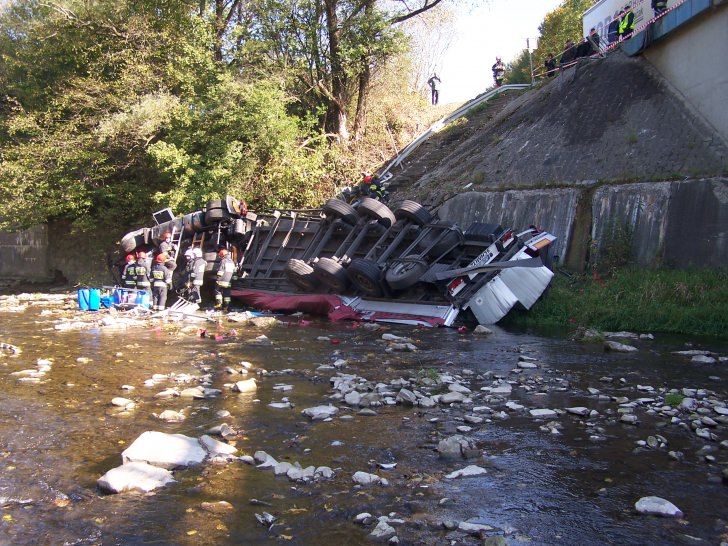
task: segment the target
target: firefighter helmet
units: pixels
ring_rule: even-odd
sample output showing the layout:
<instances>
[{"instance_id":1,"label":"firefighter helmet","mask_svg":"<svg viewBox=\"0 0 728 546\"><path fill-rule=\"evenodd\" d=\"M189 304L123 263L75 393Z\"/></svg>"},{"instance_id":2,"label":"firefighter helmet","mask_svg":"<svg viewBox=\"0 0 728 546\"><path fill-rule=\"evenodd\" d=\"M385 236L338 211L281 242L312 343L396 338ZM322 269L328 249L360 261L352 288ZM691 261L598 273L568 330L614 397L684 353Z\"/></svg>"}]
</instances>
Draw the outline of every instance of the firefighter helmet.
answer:
<instances>
[{"instance_id":1,"label":"firefighter helmet","mask_svg":"<svg viewBox=\"0 0 728 546\"><path fill-rule=\"evenodd\" d=\"M126 263L131 263L136 261L136 259L134 255L132 254L128 254L126 257Z\"/></svg>"},{"instance_id":2,"label":"firefighter helmet","mask_svg":"<svg viewBox=\"0 0 728 546\"><path fill-rule=\"evenodd\" d=\"M157 263L162 263L166 262L169 258L166 253L161 253L157 255L156 259Z\"/></svg>"},{"instance_id":3,"label":"firefighter helmet","mask_svg":"<svg viewBox=\"0 0 728 546\"><path fill-rule=\"evenodd\" d=\"M221 249L220 249L218 254L221 259L229 254L229 252L227 249L223 248Z\"/></svg>"}]
</instances>

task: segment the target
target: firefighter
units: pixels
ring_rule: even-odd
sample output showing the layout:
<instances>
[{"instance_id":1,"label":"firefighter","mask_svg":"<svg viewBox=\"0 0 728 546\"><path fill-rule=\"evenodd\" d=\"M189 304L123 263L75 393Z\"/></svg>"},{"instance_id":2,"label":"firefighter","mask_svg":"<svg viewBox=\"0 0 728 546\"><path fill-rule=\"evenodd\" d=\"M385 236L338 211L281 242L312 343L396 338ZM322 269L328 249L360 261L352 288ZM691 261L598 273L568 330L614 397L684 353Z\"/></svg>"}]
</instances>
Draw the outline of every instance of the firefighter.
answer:
<instances>
[{"instance_id":1,"label":"firefighter","mask_svg":"<svg viewBox=\"0 0 728 546\"><path fill-rule=\"evenodd\" d=\"M206 268L206 262L202 257L202 252L200 248L194 248L192 251L192 259L188 265L188 287L191 291L190 296L191 301L194 303L200 304L202 300L200 292L204 281L204 275Z\"/></svg>"},{"instance_id":2,"label":"firefighter","mask_svg":"<svg viewBox=\"0 0 728 546\"><path fill-rule=\"evenodd\" d=\"M139 251L137 254L137 260L135 269L136 277L136 289L150 292L151 285L150 278L151 268L145 251Z\"/></svg>"},{"instance_id":3,"label":"firefighter","mask_svg":"<svg viewBox=\"0 0 728 546\"><path fill-rule=\"evenodd\" d=\"M162 253L157 256L151 272L152 280L152 307L154 311L162 311L165 309L168 290L171 286L174 267L171 268L166 265L170 261L174 266L174 263L167 255Z\"/></svg>"},{"instance_id":4,"label":"firefighter","mask_svg":"<svg viewBox=\"0 0 728 546\"><path fill-rule=\"evenodd\" d=\"M168 232L164 232L163 239L159 246L159 255L164 254L171 259L175 259L177 249L176 245L172 241L172 233Z\"/></svg>"},{"instance_id":5,"label":"firefighter","mask_svg":"<svg viewBox=\"0 0 728 546\"><path fill-rule=\"evenodd\" d=\"M220 259L216 271L215 302L215 308L225 311L228 309L231 299L230 290L231 292L231 282L235 269L235 265L227 249L223 248L219 250L218 255Z\"/></svg>"},{"instance_id":6,"label":"firefighter","mask_svg":"<svg viewBox=\"0 0 728 546\"><path fill-rule=\"evenodd\" d=\"M136 289L136 260L135 255L131 253L126 256L126 264L123 269L121 276L122 283L124 288L129 289Z\"/></svg>"}]
</instances>

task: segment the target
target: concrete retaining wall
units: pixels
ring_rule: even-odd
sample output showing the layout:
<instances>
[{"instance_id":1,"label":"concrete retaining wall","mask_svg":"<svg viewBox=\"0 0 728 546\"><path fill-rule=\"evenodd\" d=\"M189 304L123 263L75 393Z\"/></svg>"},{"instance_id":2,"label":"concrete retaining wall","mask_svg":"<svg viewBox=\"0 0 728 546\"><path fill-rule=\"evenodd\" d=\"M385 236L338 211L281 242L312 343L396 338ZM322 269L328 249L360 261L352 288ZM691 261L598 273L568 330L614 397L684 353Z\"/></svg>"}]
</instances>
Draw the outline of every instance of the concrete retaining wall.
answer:
<instances>
[{"instance_id":1,"label":"concrete retaining wall","mask_svg":"<svg viewBox=\"0 0 728 546\"><path fill-rule=\"evenodd\" d=\"M53 276L49 269L47 256L48 240L48 230L46 225L40 225L20 232L0 232L0 278L7 279L25 279L33 281L49 281Z\"/></svg>"},{"instance_id":2,"label":"concrete retaining wall","mask_svg":"<svg viewBox=\"0 0 728 546\"><path fill-rule=\"evenodd\" d=\"M728 265L728 178L717 178L691 181L642 183L559 190L532 190L497 192L472 192L459 195L448 201L440 209L440 216L455 221L464 229L472 222L497 222L509 227L524 228L532 223L558 236L555 254L572 269L583 270L587 263L596 263L616 245L627 245L632 263L644 266L692 267L697 266L721 267ZM589 207L589 211L579 211L583 207Z\"/></svg>"}]
</instances>

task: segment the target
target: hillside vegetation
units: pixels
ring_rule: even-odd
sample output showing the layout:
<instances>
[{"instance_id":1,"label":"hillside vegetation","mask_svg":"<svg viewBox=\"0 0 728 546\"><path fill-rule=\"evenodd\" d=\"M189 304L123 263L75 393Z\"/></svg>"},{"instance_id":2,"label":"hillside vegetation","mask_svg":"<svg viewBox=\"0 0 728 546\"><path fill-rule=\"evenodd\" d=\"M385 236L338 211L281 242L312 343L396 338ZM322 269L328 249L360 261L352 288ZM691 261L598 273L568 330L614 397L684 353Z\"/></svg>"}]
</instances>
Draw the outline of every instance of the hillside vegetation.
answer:
<instances>
[{"instance_id":1,"label":"hillside vegetation","mask_svg":"<svg viewBox=\"0 0 728 546\"><path fill-rule=\"evenodd\" d=\"M442 7L439 0L427 0L411 5L373 0L316 0L245 3L240 0L205 0L193 4L150 0L96 1L65 0L49 3L32 0L9 0L0 9L0 141L0 228L16 228L49 221L69 221L73 230L120 234L128 225L147 220L150 212L168 206L179 212L203 207L208 200L230 194L245 198L253 208L312 206L335 193L337 187L359 180L363 171L373 171L445 112L429 106L414 82L423 72L421 58L411 53L407 22ZM544 22L542 41L560 40L567 20L582 12L581 2L567 2Z\"/></svg>"}]
</instances>

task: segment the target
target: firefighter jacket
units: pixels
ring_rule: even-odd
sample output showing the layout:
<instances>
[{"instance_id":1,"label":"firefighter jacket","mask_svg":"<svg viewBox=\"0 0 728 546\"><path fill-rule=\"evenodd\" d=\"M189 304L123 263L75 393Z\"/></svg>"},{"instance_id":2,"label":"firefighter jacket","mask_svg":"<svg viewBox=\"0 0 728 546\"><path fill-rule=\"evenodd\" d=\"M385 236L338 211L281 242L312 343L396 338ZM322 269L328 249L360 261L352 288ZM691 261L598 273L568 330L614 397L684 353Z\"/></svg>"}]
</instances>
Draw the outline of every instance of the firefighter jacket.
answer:
<instances>
[{"instance_id":1,"label":"firefighter jacket","mask_svg":"<svg viewBox=\"0 0 728 546\"><path fill-rule=\"evenodd\" d=\"M127 263L124 268L121 275L122 283L125 287L130 288L136 288L136 262Z\"/></svg>"},{"instance_id":2,"label":"firefighter jacket","mask_svg":"<svg viewBox=\"0 0 728 546\"><path fill-rule=\"evenodd\" d=\"M137 288L148 289L151 285L150 280L150 276L151 272L147 265L145 260L138 260L135 270L136 276L136 282Z\"/></svg>"},{"instance_id":3,"label":"firefighter jacket","mask_svg":"<svg viewBox=\"0 0 728 546\"><path fill-rule=\"evenodd\" d=\"M232 278L235 271L235 265L230 256L224 256L220 261L217 268L216 275L217 285L226 288L230 287Z\"/></svg>"},{"instance_id":4,"label":"firefighter jacket","mask_svg":"<svg viewBox=\"0 0 728 546\"><path fill-rule=\"evenodd\" d=\"M202 286L204 281L204 275L207 263L204 259L200 257L196 257L191 265L190 272L190 279L193 285L198 286Z\"/></svg>"}]
</instances>

